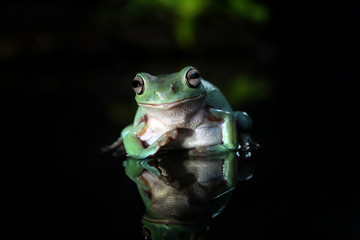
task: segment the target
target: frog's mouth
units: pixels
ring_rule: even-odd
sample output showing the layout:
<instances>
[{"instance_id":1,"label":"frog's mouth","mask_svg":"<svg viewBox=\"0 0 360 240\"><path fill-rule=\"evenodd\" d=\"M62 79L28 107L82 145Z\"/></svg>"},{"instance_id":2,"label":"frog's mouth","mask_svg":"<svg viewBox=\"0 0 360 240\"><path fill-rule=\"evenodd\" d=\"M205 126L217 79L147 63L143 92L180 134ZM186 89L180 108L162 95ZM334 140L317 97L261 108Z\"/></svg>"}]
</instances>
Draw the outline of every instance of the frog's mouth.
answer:
<instances>
[{"instance_id":1,"label":"frog's mouth","mask_svg":"<svg viewBox=\"0 0 360 240\"><path fill-rule=\"evenodd\" d=\"M197 95L199 96L195 96L182 99L174 102L158 104L146 103L142 103L138 102L138 105L146 107L159 108L171 108L178 105L191 101L197 100L202 98L205 96L203 95Z\"/></svg>"}]
</instances>

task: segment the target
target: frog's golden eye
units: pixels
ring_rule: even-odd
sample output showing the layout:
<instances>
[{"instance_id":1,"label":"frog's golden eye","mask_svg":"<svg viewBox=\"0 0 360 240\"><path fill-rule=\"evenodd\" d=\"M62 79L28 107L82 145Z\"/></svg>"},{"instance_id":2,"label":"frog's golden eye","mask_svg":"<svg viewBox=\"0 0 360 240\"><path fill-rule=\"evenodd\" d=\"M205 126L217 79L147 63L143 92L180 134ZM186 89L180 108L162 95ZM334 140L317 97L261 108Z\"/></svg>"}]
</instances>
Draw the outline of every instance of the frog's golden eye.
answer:
<instances>
[{"instance_id":1,"label":"frog's golden eye","mask_svg":"<svg viewBox=\"0 0 360 240\"><path fill-rule=\"evenodd\" d=\"M133 89L137 95L141 95L144 91L144 80L138 75L136 75L132 82L132 85Z\"/></svg>"},{"instance_id":2,"label":"frog's golden eye","mask_svg":"<svg viewBox=\"0 0 360 240\"><path fill-rule=\"evenodd\" d=\"M145 240L151 240L152 238L150 230L145 227L143 227L142 232L142 234Z\"/></svg>"},{"instance_id":3,"label":"frog's golden eye","mask_svg":"<svg viewBox=\"0 0 360 240\"><path fill-rule=\"evenodd\" d=\"M187 85L191 88L196 88L200 86L201 82L201 78L199 73L198 70L194 69L190 69L186 74L186 81Z\"/></svg>"}]
</instances>

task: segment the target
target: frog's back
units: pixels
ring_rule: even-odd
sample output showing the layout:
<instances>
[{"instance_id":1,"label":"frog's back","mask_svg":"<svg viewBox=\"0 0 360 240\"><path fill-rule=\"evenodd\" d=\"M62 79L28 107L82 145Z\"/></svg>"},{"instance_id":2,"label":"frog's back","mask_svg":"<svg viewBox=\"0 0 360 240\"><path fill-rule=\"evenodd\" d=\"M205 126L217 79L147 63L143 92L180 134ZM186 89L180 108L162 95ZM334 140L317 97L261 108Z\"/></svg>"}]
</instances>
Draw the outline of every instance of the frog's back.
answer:
<instances>
[{"instance_id":1,"label":"frog's back","mask_svg":"<svg viewBox=\"0 0 360 240\"><path fill-rule=\"evenodd\" d=\"M206 90L207 94L206 99L207 103L213 108L222 110L230 112L232 112L232 109L230 105L224 96L218 88L211 83L207 81L202 79L202 81L203 85Z\"/></svg>"}]
</instances>

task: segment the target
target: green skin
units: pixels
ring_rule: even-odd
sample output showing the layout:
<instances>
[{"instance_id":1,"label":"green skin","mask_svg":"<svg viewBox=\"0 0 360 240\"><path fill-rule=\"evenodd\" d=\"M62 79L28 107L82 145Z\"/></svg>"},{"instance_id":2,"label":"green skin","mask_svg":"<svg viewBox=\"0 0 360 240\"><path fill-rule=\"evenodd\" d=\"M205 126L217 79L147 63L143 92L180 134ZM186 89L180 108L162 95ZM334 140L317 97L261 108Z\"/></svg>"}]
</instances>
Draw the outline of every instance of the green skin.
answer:
<instances>
[{"instance_id":1,"label":"green skin","mask_svg":"<svg viewBox=\"0 0 360 240\"><path fill-rule=\"evenodd\" d=\"M142 93L136 95L135 100L139 106L133 123L122 130L120 138L111 145L106 147L106 150L122 150L124 147L128 156L138 159L142 159L151 156L155 156L160 150L175 149L189 149L191 154L198 155L211 152L219 152L238 149L245 150L249 150L250 146L258 146L251 138L249 132L252 127L252 122L249 116L245 112L237 111L233 111L225 98L218 88L200 77L201 81L200 85L195 88L189 87L186 80L186 74L191 70L196 68L189 66L184 68L179 72L167 75L153 76L147 73L140 73L136 75L144 81L144 89Z\"/></svg>"},{"instance_id":2,"label":"green skin","mask_svg":"<svg viewBox=\"0 0 360 240\"><path fill-rule=\"evenodd\" d=\"M188 240L205 239L199 236L206 236L208 228L212 219L220 213L227 203L235 186L236 182L238 169L236 153L231 151L211 155L206 157L198 156L189 156L179 154L175 154L166 158L150 159L129 159L124 162L126 175L136 183L142 199L146 207L146 212L142 219L145 235L151 235L151 239L173 240L178 239L190 239ZM187 215L195 211L196 218ZM191 201L183 202L179 199L192 199ZM180 210L170 213L169 209L177 209ZM189 181L189 176L198 176L193 178ZM217 168L220 161L222 168ZM190 213L185 209L192 209ZM204 174L204 169L209 170ZM178 199L177 201L172 201L172 199ZM203 192L198 190L203 188Z\"/></svg>"}]
</instances>

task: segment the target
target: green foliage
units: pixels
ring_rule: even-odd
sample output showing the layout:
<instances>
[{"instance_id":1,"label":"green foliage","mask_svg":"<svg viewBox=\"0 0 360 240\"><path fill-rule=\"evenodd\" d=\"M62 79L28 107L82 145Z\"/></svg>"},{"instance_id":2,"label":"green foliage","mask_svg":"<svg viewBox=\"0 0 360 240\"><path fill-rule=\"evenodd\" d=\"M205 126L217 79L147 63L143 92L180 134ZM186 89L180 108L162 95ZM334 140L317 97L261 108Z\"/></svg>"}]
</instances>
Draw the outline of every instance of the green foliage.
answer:
<instances>
[{"instance_id":1,"label":"green foliage","mask_svg":"<svg viewBox=\"0 0 360 240\"><path fill-rule=\"evenodd\" d=\"M229 84L224 88L224 93L227 98L229 102L234 108L243 107L249 104L254 102L267 100L271 96L272 90L272 85L270 81L253 78L247 75L239 75L229 82Z\"/></svg>"},{"instance_id":2,"label":"green foliage","mask_svg":"<svg viewBox=\"0 0 360 240\"><path fill-rule=\"evenodd\" d=\"M203 11L207 8L211 1L209 0L199 0L195 1L193 0L154 0L150 1L142 0L131 0L128 5L129 9L145 9L149 10L148 14L151 14L151 9L156 9L156 12L169 13L172 17L174 33L176 41L180 47L186 48L193 45L195 41L195 30L194 26L196 21L196 18L201 15Z\"/></svg>"},{"instance_id":3,"label":"green foliage","mask_svg":"<svg viewBox=\"0 0 360 240\"><path fill-rule=\"evenodd\" d=\"M120 9L114 7L119 0L108 0L109 6L101 11L98 15L98 22L104 23L117 19L124 24L128 24L132 21L136 21L144 15L157 17L161 16L165 16L163 19L164 24L170 23L172 26L174 37L178 46L185 49L190 48L195 45L196 26L199 19L207 12L216 12L232 19L245 19L257 23L265 22L268 18L268 11L266 7L261 4L257 3L253 0L229 0L221 2L210 0L130 0L125 6Z\"/></svg>"},{"instance_id":4,"label":"green foliage","mask_svg":"<svg viewBox=\"0 0 360 240\"><path fill-rule=\"evenodd\" d=\"M269 16L267 8L264 6L251 0L227 0L227 5L226 12L230 15L235 16L233 17L239 16L243 17L243 18L251 20L258 23L263 22L267 20Z\"/></svg>"}]
</instances>

